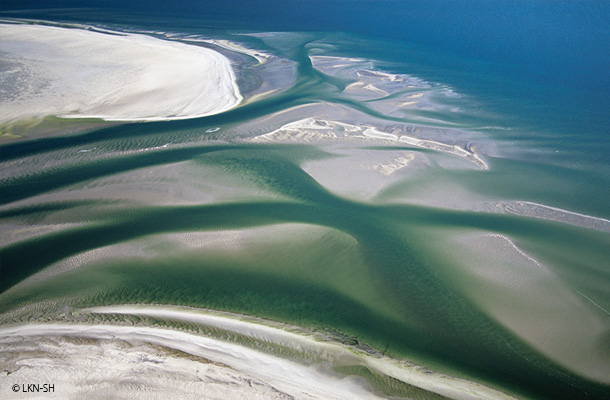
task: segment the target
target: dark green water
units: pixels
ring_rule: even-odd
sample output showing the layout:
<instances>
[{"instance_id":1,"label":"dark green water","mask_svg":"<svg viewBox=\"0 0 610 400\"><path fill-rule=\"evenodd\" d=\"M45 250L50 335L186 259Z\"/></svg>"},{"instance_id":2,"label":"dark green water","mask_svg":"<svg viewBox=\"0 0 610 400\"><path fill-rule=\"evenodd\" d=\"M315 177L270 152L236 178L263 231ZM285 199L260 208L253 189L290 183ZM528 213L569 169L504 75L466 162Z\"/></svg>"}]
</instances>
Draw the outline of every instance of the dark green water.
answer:
<instances>
[{"instance_id":1,"label":"dark green water","mask_svg":"<svg viewBox=\"0 0 610 400\"><path fill-rule=\"evenodd\" d=\"M410 359L439 371L490 384L519 397L556 399L603 398L609 390L603 371L610 371L610 292L610 234L587 219L571 225L559 217L548 219L493 211L496 203L514 201L537 203L595 217L604 228L609 209L608 165L585 157L587 149L577 148L561 159L552 152L571 149L570 140L553 148L549 125L538 130L529 126L527 114L517 124L491 100L485 109L485 96L442 97L442 84L433 84L425 89L438 92L439 100L428 109L413 109L402 115L388 113L344 91L354 81L314 69L308 55L372 57L377 40L343 34L299 33L266 38L243 37L242 43L295 61L295 79L290 88L223 114L194 120L125 124L76 134L5 143L0 148L3 173L0 183L0 226L4 238L0 253L0 314L5 322L42 319L61 308L140 303L182 305L243 313L344 335L393 357ZM251 143L249 139L272 131L289 122L323 113L261 119L296 106L323 102L351 109L342 122L358 125L380 120L389 126L419 126L430 141L437 130L445 136L465 137L481 149L489 170L476 169L455 155L394 142ZM361 164L398 150L423 159L426 163L402 170L396 179L386 181L376 196L361 196L344 190L340 178L328 185L311 165L323 165L331 175L341 168L355 168L347 179L368 186ZM423 66L401 65L378 59L379 71L417 74ZM198 245L189 246L172 234L201 235L191 237ZM237 42L240 36L219 33ZM355 43L363 44L364 50L349 48ZM41 272L36 280L25 279Z\"/></svg>"}]
</instances>

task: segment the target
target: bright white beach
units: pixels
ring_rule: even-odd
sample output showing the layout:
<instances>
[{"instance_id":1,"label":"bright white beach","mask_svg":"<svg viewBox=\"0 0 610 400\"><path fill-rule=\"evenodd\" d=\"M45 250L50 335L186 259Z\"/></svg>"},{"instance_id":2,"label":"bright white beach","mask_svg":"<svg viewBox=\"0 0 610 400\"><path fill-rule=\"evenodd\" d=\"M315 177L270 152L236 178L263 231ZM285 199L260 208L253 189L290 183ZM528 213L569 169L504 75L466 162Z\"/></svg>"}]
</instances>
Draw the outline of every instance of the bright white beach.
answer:
<instances>
[{"instance_id":1,"label":"bright white beach","mask_svg":"<svg viewBox=\"0 0 610 400\"><path fill-rule=\"evenodd\" d=\"M452 399L471 400L483 398L508 400L512 397L483 385L440 374L384 357L370 355L334 342L322 341L293 327L278 324L266 325L250 317L176 307L125 305L93 308L81 311L85 313L135 315L189 322L226 331L261 343L274 344L308 354L319 362L297 362L231 342L170 329L142 326L89 325L63 323L18 325L0 328L0 357L10 371L6 388L17 382L33 380L35 376L48 376L68 397L99 396L117 391L132 398L162 398L180 393L181 398L198 398L202 389L209 398L379 399L362 380L337 375L328 368L332 365L360 365L397 380ZM0 390L0 394L13 398L10 390Z\"/></svg>"},{"instance_id":2,"label":"bright white beach","mask_svg":"<svg viewBox=\"0 0 610 400\"><path fill-rule=\"evenodd\" d=\"M13 379L28 381L44 375L55 383L56 396L62 393L70 398L106 398L119 393L129 398L202 398L275 399L379 399L379 397L365 390L360 383L323 374L311 368L237 345L173 330L142 327L99 325L90 326L62 324L30 324L26 326L1 329L0 338L3 348L12 351L31 349L30 337L54 339L54 344L45 341L42 347L49 351L45 357L29 356L16 361L17 370L7 378L8 385L0 391L7 398L17 398L8 388L14 384ZM60 337L73 338L82 343L84 338L102 340L103 345L89 346L87 354L97 354L93 358L82 353L81 346L71 345ZM182 352L177 354L161 350L157 346ZM120 341L127 341L130 345L121 345ZM211 361L206 364L201 358Z\"/></svg>"},{"instance_id":3,"label":"bright white beach","mask_svg":"<svg viewBox=\"0 0 610 400\"><path fill-rule=\"evenodd\" d=\"M0 23L0 56L3 66L3 94L0 106L0 123L53 115L66 118L99 118L115 121L148 121L193 118L221 113L239 105L242 99L230 61L220 53L203 47L159 39L144 35L113 32L101 33L83 29L36 25Z\"/></svg>"}]
</instances>

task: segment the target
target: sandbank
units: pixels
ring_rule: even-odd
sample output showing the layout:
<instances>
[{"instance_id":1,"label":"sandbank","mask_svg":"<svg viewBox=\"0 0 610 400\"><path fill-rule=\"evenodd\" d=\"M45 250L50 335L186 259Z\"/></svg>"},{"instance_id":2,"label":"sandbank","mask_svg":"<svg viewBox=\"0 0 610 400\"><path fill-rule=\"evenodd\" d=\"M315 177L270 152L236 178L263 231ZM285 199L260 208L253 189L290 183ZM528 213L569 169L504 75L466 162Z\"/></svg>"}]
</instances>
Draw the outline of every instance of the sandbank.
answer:
<instances>
[{"instance_id":1,"label":"sandbank","mask_svg":"<svg viewBox=\"0 0 610 400\"><path fill-rule=\"evenodd\" d=\"M393 142L401 142L411 146L452 154L464 159L484 170L489 168L483 159L476 153L472 147L461 146L457 144L448 144L437 141L418 138L408 135L404 132L386 132L378 127L366 124L352 124L334 120L327 120L319 118L307 118L289 123L269 133L257 136L250 140L254 142L281 142L304 143L329 140L359 140L374 139Z\"/></svg>"},{"instance_id":2,"label":"sandbank","mask_svg":"<svg viewBox=\"0 0 610 400\"><path fill-rule=\"evenodd\" d=\"M7 389L19 380L33 379L37 376L53 377L57 394L61 392L77 395L93 387L103 388L109 385L124 391L124 383L129 383L128 397L145 394L151 387L171 398L177 395L175 382L206 382L215 379L214 394L220 398L266 398L272 394L272 398L323 399L380 399L354 382L323 374L311 368L238 345L168 329L103 325L30 324L24 326L1 329L0 334L4 352L19 352L25 343L29 347L38 348L31 339L40 340L42 349L50 347L47 341L51 338L56 338L57 347L53 358L46 354L40 358L29 353L17 358L14 372L5 378L12 385L4 385ZM98 355L95 359L88 358L86 363L78 358L79 346L62 346L62 337L110 342L96 347L89 352ZM178 351L199 358L193 367L188 357L166 351L161 353L148 350L141 343ZM187 390L186 396L192 398L210 385L186 385L179 390ZM116 347L120 340L133 346L124 346L120 353ZM85 369L88 374L77 373L78 369ZM61 371L75 371L71 374L66 374ZM4 391L7 396L12 395L8 390ZM150 382L153 375L156 383ZM140 374L134 374L139 368Z\"/></svg>"},{"instance_id":3,"label":"sandbank","mask_svg":"<svg viewBox=\"0 0 610 400\"><path fill-rule=\"evenodd\" d=\"M103 324L90 325L63 323L17 325L0 329L0 342L5 352L18 353L23 339L58 337L120 341L138 344L145 343L186 353L232 369L232 374L239 379L252 379L259 382L260 388L273 387L278 391L298 399L302 398L347 399L355 398L368 399L379 398L361 380L354 377L342 377L331 371L333 366L361 366L380 374L424 390L454 399L510 399L510 396L479 384L436 373L416 365L368 353L298 328L234 314L178 307L125 305L76 310L74 316L85 315L128 315L193 324L198 326L211 328L223 338L234 338L229 341L166 328L143 326L122 326ZM293 353L292 360L273 354L274 345L286 349L288 355ZM43 362L32 357L26 361L31 366L37 366L42 373L46 368ZM20 369L10 374L19 380ZM92 382L100 372L88 377ZM265 351L251 348L257 345ZM241 345L247 341L251 346ZM303 357L293 358L300 353Z\"/></svg>"},{"instance_id":4,"label":"sandbank","mask_svg":"<svg viewBox=\"0 0 610 400\"><path fill-rule=\"evenodd\" d=\"M30 24L0 23L2 62L8 65L3 86L8 93L1 102L0 123L52 115L64 118L99 118L111 121L148 121L192 118L221 113L240 105L242 98L229 60L219 53L203 47L154 38L146 35Z\"/></svg>"}]
</instances>

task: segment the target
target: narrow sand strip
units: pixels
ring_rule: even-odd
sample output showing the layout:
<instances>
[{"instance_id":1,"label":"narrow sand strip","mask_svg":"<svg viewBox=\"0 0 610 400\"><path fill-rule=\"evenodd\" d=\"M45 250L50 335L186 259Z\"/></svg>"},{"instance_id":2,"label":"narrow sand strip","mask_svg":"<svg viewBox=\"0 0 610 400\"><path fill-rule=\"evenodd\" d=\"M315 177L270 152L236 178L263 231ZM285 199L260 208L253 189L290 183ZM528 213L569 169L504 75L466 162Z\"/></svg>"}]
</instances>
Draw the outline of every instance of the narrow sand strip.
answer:
<instances>
[{"instance_id":1,"label":"narrow sand strip","mask_svg":"<svg viewBox=\"0 0 610 400\"><path fill-rule=\"evenodd\" d=\"M260 51L244 47L237 43L232 42L227 40L217 39L199 39L191 37L188 37L183 40L190 42L199 42L212 44L229 50L248 55L256 59L260 65L267 63L273 56L267 53Z\"/></svg>"},{"instance_id":2,"label":"narrow sand strip","mask_svg":"<svg viewBox=\"0 0 610 400\"><path fill-rule=\"evenodd\" d=\"M229 60L219 53L203 47L158 39L144 35L113 32L95 32L83 29L24 24L0 23L1 49L0 61L7 66L3 74L3 89L6 93L0 104L0 123L52 115L68 118L99 118L116 121L146 121L194 118L220 113L235 107L243 101Z\"/></svg>"},{"instance_id":3,"label":"narrow sand strip","mask_svg":"<svg viewBox=\"0 0 610 400\"><path fill-rule=\"evenodd\" d=\"M525 201L506 201L497 203L497 207L506 212L511 214L528 216L538 218L556 221L587 228L594 229L605 232L610 232L610 220L574 212L542 204Z\"/></svg>"}]
</instances>

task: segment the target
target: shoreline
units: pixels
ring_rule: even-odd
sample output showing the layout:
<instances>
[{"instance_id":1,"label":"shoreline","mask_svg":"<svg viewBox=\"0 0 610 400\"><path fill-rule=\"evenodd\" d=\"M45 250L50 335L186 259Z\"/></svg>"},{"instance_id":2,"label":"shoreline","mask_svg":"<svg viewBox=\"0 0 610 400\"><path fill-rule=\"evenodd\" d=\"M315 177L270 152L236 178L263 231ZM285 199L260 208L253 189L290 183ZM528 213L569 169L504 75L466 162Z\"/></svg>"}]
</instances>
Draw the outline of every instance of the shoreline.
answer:
<instances>
[{"instance_id":1,"label":"shoreline","mask_svg":"<svg viewBox=\"0 0 610 400\"><path fill-rule=\"evenodd\" d=\"M423 367L405 361L372 354L326 337L320 333L308 332L300 328L248 316L216 311L169 306L118 305L73 310L67 313L77 321L90 316L103 319L103 323L37 323L0 327L0 342L5 342L4 350L8 352L15 338L56 337L120 341L137 344L146 343L178 351L229 367L242 376L251 376L283 392L289 393L297 398L378 398L378 389L373 391L369 385L375 386L387 380L398 382L415 391L422 390L430 395L440 395L459 400L484 398L495 399L513 399L513 397L481 384L433 372ZM129 326L107 324L117 316L121 316L129 320L135 318L151 318L155 321L167 321L178 325L173 329L166 326L148 326L140 320L138 324ZM365 380L356 373L348 371L362 369L370 371L372 378ZM188 324L186 330L181 324ZM194 334L198 330L204 334Z\"/></svg>"}]
</instances>

